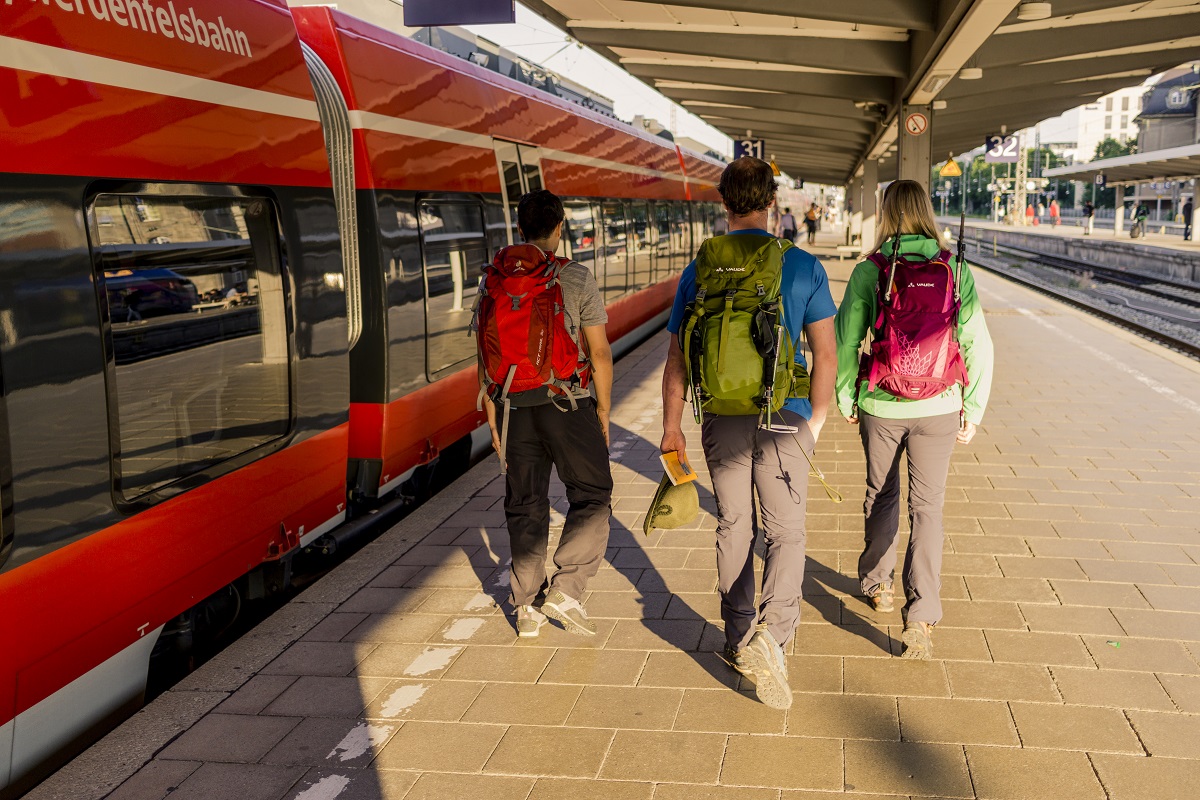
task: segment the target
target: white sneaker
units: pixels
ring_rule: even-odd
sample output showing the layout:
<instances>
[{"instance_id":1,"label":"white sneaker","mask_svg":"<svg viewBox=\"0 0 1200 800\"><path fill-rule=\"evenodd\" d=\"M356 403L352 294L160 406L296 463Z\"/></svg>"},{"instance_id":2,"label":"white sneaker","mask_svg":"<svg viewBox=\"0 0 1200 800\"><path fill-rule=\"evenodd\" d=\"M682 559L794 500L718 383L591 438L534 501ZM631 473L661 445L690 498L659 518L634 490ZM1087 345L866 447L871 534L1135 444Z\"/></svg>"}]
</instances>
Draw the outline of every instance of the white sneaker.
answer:
<instances>
[{"instance_id":1,"label":"white sneaker","mask_svg":"<svg viewBox=\"0 0 1200 800\"><path fill-rule=\"evenodd\" d=\"M537 637L540 631L540 627L546 623L548 617L530 605L517 606L516 613L516 628L518 637L525 638Z\"/></svg>"},{"instance_id":2,"label":"white sneaker","mask_svg":"<svg viewBox=\"0 0 1200 800\"><path fill-rule=\"evenodd\" d=\"M544 614L561 623L568 632L585 635L596 635L596 625L590 621L581 604L576 600L566 595L559 590L553 588L547 597L542 607Z\"/></svg>"}]
</instances>

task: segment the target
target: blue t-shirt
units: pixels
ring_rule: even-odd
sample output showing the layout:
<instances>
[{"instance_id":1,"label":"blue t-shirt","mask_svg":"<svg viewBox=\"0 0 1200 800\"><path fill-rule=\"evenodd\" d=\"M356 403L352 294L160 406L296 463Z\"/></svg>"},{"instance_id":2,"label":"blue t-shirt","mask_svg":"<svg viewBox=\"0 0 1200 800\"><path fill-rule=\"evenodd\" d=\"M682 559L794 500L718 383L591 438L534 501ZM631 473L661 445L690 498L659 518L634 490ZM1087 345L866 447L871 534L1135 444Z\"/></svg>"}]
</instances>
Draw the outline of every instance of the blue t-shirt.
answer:
<instances>
[{"instance_id":1,"label":"blue t-shirt","mask_svg":"<svg viewBox=\"0 0 1200 800\"><path fill-rule=\"evenodd\" d=\"M781 297L783 302L786 326L793 339L797 362L808 368L799 346L803 326L835 316L837 310L831 295L826 272L816 257L806 251L793 247L785 253L782 271ZM682 273L667 328L670 333L679 334L687 306L694 300L697 292L695 261L692 261ZM812 414L811 402L806 398L790 398L783 407L809 420ZM729 235L748 234L769 235L766 231L755 229L733 231Z\"/></svg>"}]
</instances>

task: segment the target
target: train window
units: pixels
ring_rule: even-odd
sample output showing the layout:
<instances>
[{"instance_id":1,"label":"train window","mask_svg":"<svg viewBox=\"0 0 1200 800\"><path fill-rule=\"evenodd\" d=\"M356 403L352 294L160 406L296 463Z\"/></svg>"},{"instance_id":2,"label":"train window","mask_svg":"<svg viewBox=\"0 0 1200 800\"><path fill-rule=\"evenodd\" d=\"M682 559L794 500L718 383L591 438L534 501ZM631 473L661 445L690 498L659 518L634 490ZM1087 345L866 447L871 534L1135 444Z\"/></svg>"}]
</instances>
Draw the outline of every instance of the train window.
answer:
<instances>
[{"instance_id":1,"label":"train window","mask_svg":"<svg viewBox=\"0 0 1200 800\"><path fill-rule=\"evenodd\" d=\"M672 215L671 204L664 202L659 202L654 205L656 238L655 251L655 281L665 278L671 272L671 247Z\"/></svg>"},{"instance_id":2,"label":"train window","mask_svg":"<svg viewBox=\"0 0 1200 800\"><path fill-rule=\"evenodd\" d=\"M596 255L596 232L590 204L583 202L567 202L564 207L566 221L564 238L569 247L567 255L575 261L594 270Z\"/></svg>"},{"instance_id":3,"label":"train window","mask_svg":"<svg viewBox=\"0 0 1200 800\"><path fill-rule=\"evenodd\" d=\"M419 204L419 219L426 287L426 354L428 374L432 380L475 355L475 338L465 334L471 318L475 290L488 254L482 208L478 203L459 202L425 201Z\"/></svg>"},{"instance_id":4,"label":"train window","mask_svg":"<svg viewBox=\"0 0 1200 800\"><path fill-rule=\"evenodd\" d=\"M627 257L627 226L623 206L619 203L604 203L601 208L602 222L604 233L603 265L597 264L597 280L602 283L606 301L625 293L627 287L626 265Z\"/></svg>"},{"instance_id":5,"label":"train window","mask_svg":"<svg viewBox=\"0 0 1200 800\"><path fill-rule=\"evenodd\" d=\"M630 289L635 290L645 287L651 282L651 274L654 245L648 203L631 203L627 208L629 219L629 250L632 257L630 273Z\"/></svg>"},{"instance_id":6,"label":"train window","mask_svg":"<svg viewBox=\"0 0 1200 800\"><path fill-rule=\"evenodd\" d=\"M114 429L114 473L117 495L125 501L148 500L151 493L287 434L290 418L287 316L280 265L280 246L272 204L265 199L244 197L141 196L100 193L88 208L102 316L108 320L111 369L108 385L110 413Z\"/></svg>"},{"instance_id":7,"label":"train window","mask_svg":"<svg viewBox=\"0 0 1200 800\"><path fill-rule=\"evenodd\" d=\"M9 443L9 429L7 417L6 399L0 391L0 567L4 565L12 548L14 535L13 523L11 457ZM2 372L0 372L0 390L3 388Z\"/></svg>"},{"instance_id":8,"label":"train window","mask_svg":"<svg viewBox=\"0 0 1200 800\"><path fill-rule=\"evenodd\" d=\"M538 191L544 188L540 168L540 150L535 147L520 145L518 149L522 168L526 192Z\"/></svg>"},{"instance_id":9,"label":"train window","mask_svg":"<svg viewBox=\"0 0 1200 800\"><path fill-rule=\"evenodd\" d=\"M682 203L672 203L671 237L672 271L680 272L691 259L692 254L691 233L687 206Z\"/></svg>"}]
</instances>

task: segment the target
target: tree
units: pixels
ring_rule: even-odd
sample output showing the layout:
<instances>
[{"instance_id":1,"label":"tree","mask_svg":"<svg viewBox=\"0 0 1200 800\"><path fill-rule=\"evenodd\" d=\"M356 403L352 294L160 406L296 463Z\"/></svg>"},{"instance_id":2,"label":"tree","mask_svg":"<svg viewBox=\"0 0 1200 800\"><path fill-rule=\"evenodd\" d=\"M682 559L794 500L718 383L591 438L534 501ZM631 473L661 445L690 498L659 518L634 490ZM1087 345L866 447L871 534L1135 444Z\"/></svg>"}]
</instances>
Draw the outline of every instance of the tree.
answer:
<instances>
[{"instance_id":1,"label":"tree","mask_svg":"<svg viewBox=\"0 0 1200 800\"><path fill-rule=\"evenodd\" d=\"M1097 144L1093 157L1093 161L1120 157L1137 153L1137 137L1122 143L1110 137L1106 138ZM1108 187L1098 190L1094 184L1089 184L1085 190L1085 199L1092 201L1097 208L1115 208L1116 198L1116 192L1115 187Z\"/></svg>"}]
</instances>

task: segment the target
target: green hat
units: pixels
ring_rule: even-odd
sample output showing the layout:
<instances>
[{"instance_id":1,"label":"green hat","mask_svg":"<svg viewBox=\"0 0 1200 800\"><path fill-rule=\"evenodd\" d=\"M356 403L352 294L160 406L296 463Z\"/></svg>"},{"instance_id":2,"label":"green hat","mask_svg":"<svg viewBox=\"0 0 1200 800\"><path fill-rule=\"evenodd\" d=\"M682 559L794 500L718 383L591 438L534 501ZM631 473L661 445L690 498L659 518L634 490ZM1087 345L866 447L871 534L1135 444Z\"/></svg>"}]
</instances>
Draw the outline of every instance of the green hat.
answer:
<instances>
[{"instance_id":1,"label":"green hat","mask_svg":"<svg viewBox=\"0 0 1200 800\"><path fill-rule=\"evenodd\" d=\"M664 475L649 507L643 526L643 531L647 536L654 528L667 529L678 528L694 520L699 512L699 499L694 480L678 485L672 484L668 476Z\"/></svg>"}]
</instances>

